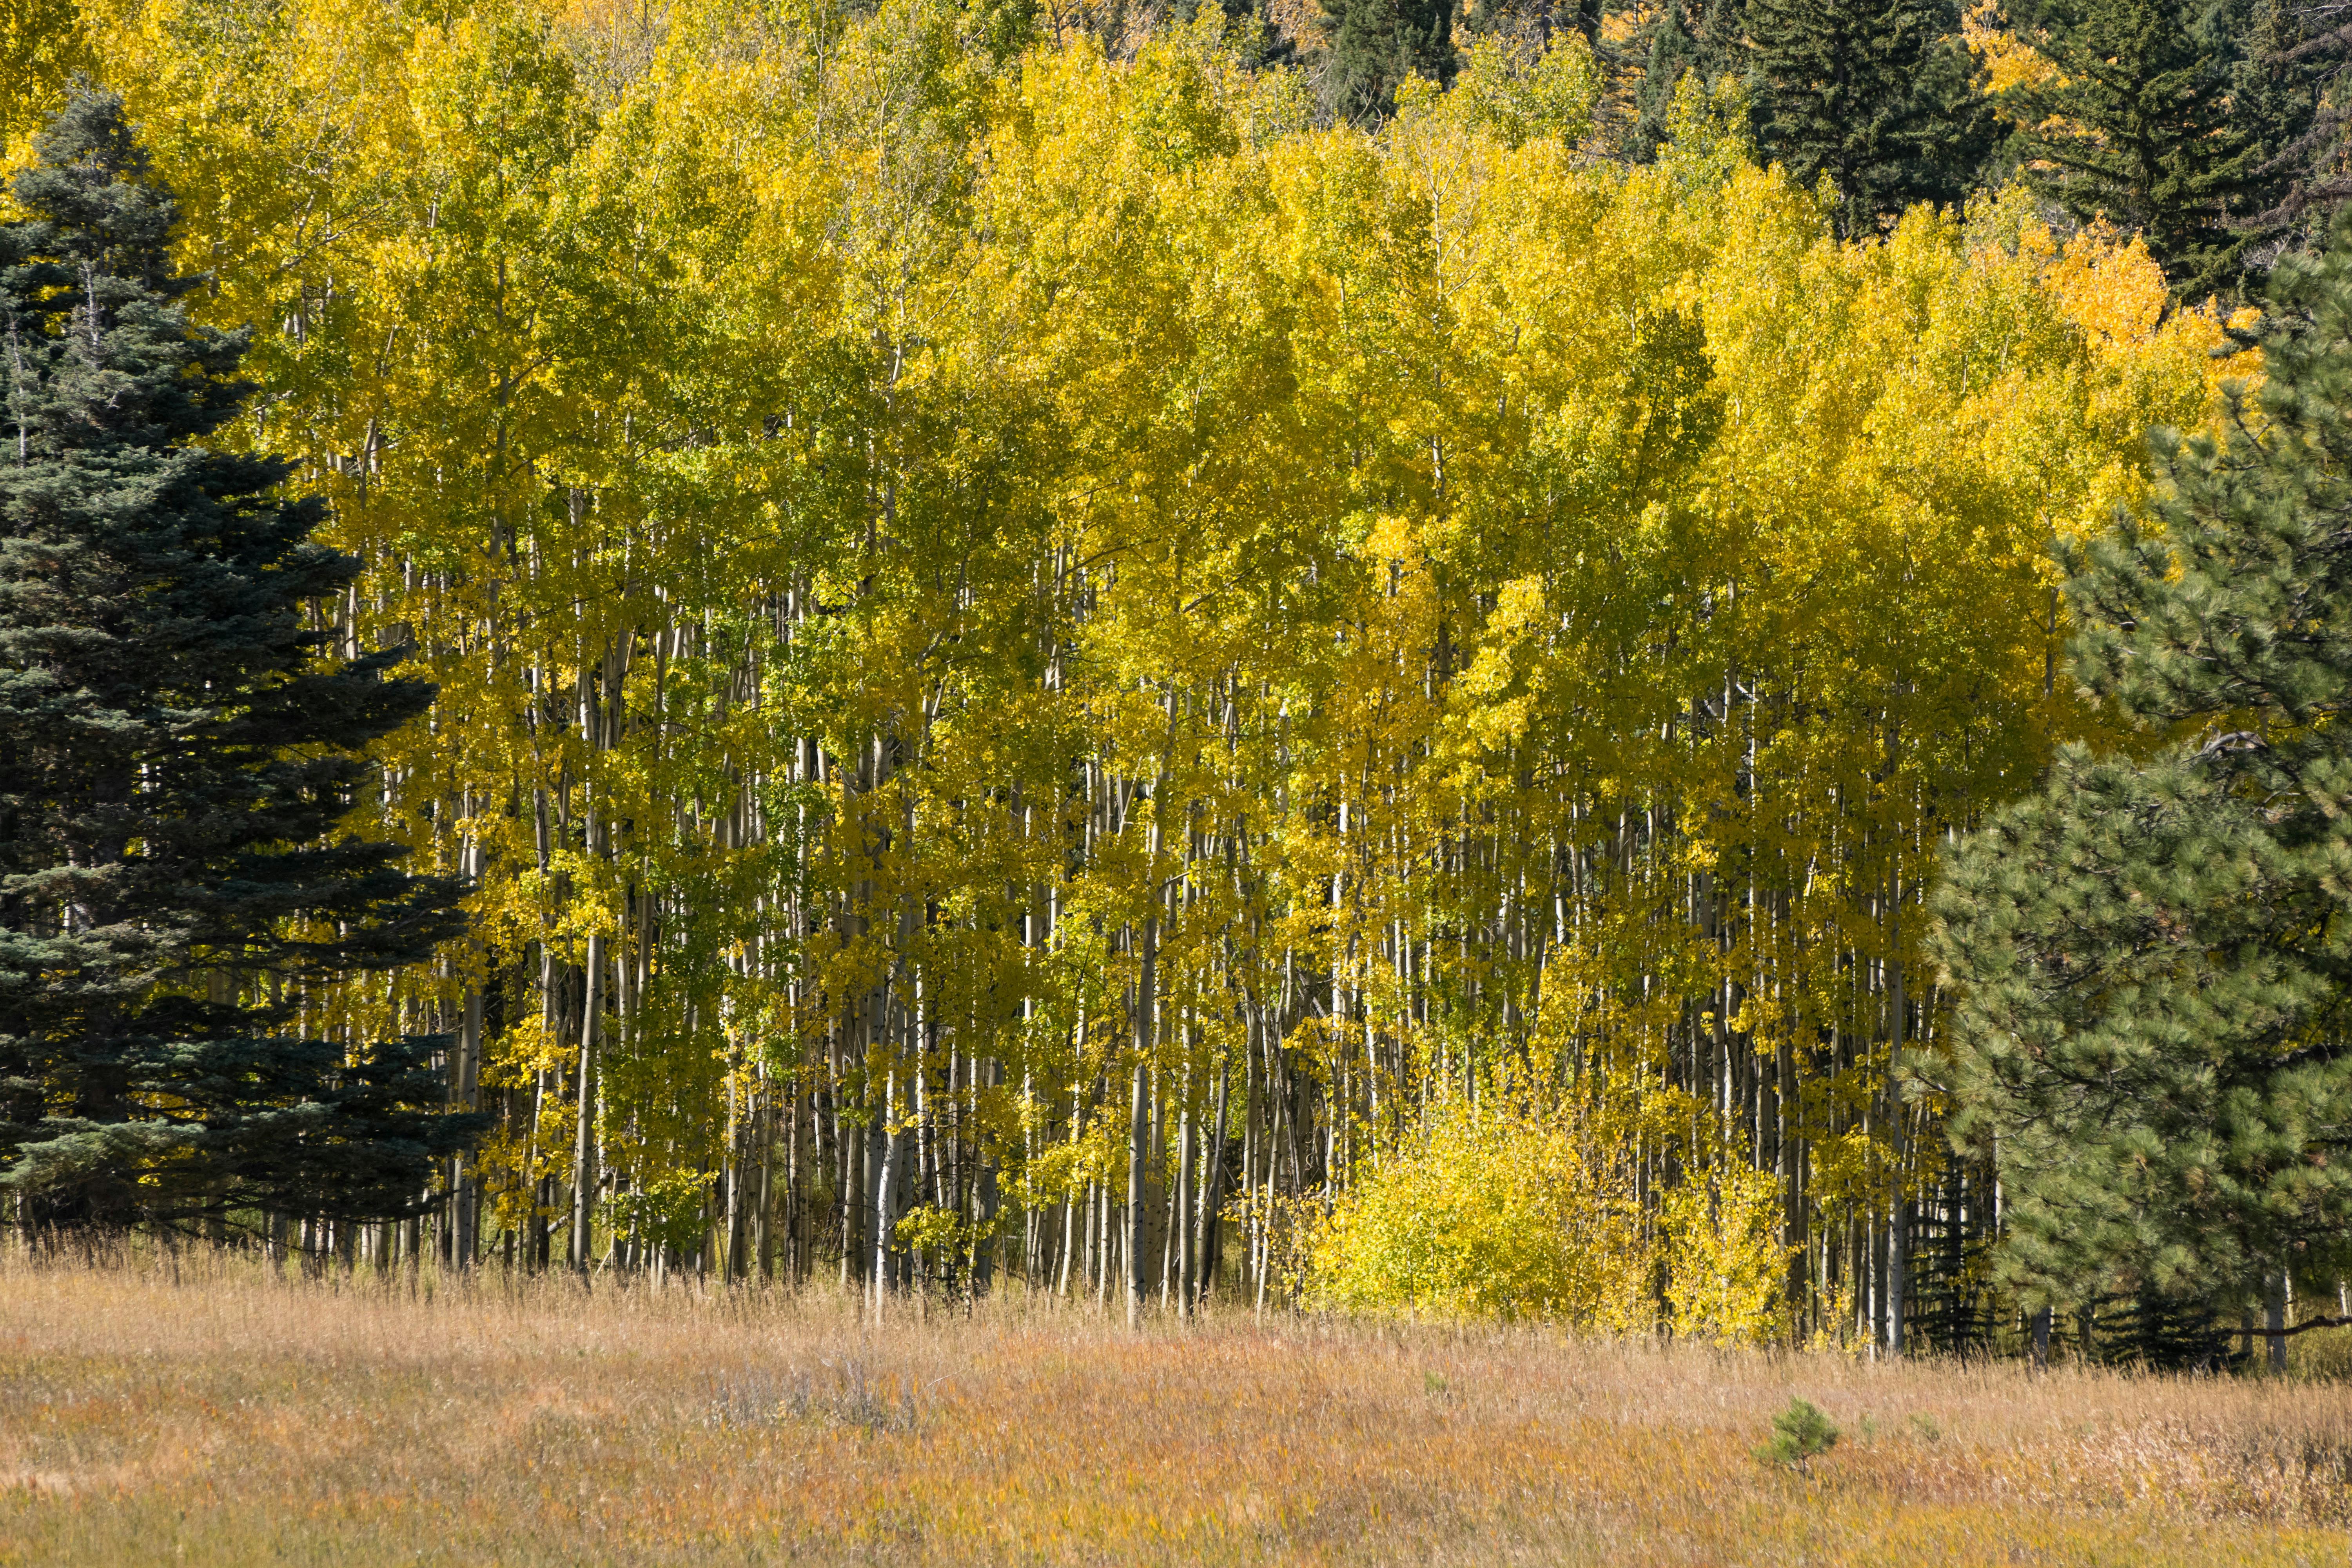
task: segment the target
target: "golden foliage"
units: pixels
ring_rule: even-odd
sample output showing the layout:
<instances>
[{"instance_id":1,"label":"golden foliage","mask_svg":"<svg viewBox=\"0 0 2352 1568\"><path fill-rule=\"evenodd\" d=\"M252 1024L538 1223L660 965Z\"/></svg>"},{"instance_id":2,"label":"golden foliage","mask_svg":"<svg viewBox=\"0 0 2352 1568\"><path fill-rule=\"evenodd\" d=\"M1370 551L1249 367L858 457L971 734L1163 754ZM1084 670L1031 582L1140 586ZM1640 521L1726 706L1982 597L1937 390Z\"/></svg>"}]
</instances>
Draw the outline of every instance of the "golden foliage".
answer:
<instances>
[{"instance_id":1,"label":"golden foliage","mask_svg":"<svg viewBox=\"0 0 2352 1568\"><path fill-rule=\"evenodd\" d=\"M295 458L367 575L321 622L341 647L404 645L441 692L433 716L387 744L374 827L472 882L473 939L395 981L302 999L324 1033L472 1028L499 1132L476 1170L503 1226L534 1224L577 1114L583 967L604 955L590 1180L740 1258L716 1198L809 1138L801 1203L855 1226L867 1129L921 1143L924 1202L966 1228L1051 1247L1126 1191L1127 1081L1144 1072L1161 1134L1138 1156L1156 1203L1215 1123L1253 1151L1232 1209L1261 1285L1277 1267L1286 1205L1332 1199L1332 1299L1637 1325L1654 1310L1596 1261L1601 1237L1643 1237L1676 1321L1718 1336L1828 1331L1867 1240L1936 1176L1935 1107L1901 1098L1897 1052L1935 1047L1943 1003L1914 958L1937 847L2095 722L2054 672L2066 628L2045 547L2138 494L2147 431L2203 416L2220 323L2174 311L2144 250L2095 232L2057 247L2013 198L1842 246L1811 195L1751 163L1738 99L1684 94L1661 162L1622 171L1581 161L1595 68L1572 34L1539 54L1482 44L1453 92L1419 98L1382 133L1313 129L1301 76L1245 67L1214 16L1108 51L1079 34L1012 49L982 13L934 1L645 7L478 0L427 13L343 0L87 0L79 26L182 201L202 313L257 327L251 444ZM1561 1089L1559 1124L1462 1118L1463 1097L1507 1063ZM1774 1298L1770 1202L1805 1239L1794 1300Z\"/></svg>"},{"instance_id":2,"label":"golden foliage","mask_svg":"<svg viewBox=\"0 0 2352 1568\"><path fill-rule=\"evenodd\" d=\"M1616 1331L1648 1326L1653 1317L1653 1247L1622 1143L1608 1143L1570 1118L1528 1114L1450 1097L1423 1110L1416 1134L1376 1160L1335 1203L1311 1247L1307 1299L1349 1310L1400 1310L1436 1318L1538 1318Z\"/></svg>"}]
</instances>

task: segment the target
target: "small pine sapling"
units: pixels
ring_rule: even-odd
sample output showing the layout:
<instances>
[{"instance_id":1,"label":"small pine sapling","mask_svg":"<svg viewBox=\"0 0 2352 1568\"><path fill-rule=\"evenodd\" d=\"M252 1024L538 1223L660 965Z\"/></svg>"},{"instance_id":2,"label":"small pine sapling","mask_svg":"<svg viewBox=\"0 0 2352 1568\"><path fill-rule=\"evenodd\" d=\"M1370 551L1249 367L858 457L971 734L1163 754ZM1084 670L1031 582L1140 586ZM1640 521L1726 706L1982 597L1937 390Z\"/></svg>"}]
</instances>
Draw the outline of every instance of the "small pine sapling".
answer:
<instances>
[{"instance_id":1,"label":"small pine sapling","mask_svg":"<svg viewBox=\"0 0 2352 1568\"><path fill-rule=\"evenodd\" d=\"M1810 1477L1811 1459L1836 1446L1841 1433L1818 1408L1801 1398L1792 1398L1787 1409L1773 1418L1773 1436L1755 1450L1759 1461L1769 1466L1791 1468Z\"/></svg>"}]
</instances>

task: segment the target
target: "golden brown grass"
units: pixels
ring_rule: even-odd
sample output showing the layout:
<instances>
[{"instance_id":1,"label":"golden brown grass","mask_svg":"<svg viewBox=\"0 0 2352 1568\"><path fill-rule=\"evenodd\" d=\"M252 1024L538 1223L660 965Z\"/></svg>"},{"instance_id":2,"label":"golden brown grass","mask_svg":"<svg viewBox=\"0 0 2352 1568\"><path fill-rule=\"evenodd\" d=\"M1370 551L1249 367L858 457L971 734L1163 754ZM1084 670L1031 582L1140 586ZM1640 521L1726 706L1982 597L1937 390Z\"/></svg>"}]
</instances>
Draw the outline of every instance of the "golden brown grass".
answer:
<instances>
[{"instance_id":1,"label":"golden brown grass","mask_svg":"<svg viewBox=\"0 0 2352 1568\"><path fill-rule=\"evenodd\" d=\"M876 1563L2343 1563L2352 1542L2352 1389L2332 1382L2196 1380L1727 1353L1502 1331L1234 1318L1133 1335L1086 1314L1003 1300L973 1313L909 1308L878 1331L830 1294L704 1296L551 1284L429 1290L404 1279L281 1282L238 1263L0 1269L0 1563L41 1564ZM1792 1394L1819 1404L1847 1434L1809 1479L1763 1468L1749 1452Z\"/></svg>"}]
</instances>

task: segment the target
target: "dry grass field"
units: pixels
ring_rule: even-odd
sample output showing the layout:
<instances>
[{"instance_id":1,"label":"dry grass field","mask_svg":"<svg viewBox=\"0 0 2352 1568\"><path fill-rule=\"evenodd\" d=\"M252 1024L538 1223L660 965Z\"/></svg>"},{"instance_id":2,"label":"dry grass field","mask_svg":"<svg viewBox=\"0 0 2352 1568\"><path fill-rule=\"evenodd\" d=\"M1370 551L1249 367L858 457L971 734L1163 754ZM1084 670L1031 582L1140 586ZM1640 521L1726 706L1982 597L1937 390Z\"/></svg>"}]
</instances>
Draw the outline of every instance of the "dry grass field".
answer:
<instances>
[{"instance_id":1,"label":"dry grass field","mask_svg":"<svg viewBox=\"0 0 2352 1568\"><path fill-rule=\"evenodd\" d=\"M786 1299L537 1285L430 1290L404 1278L281 1283L243 1265L0 1269L0 1562L14 1564L1013 1563L2345 1563L2352 1545L2352 1386L2330 1381L2191 1380L1747 1354L1563 1339L1558 1335L1232 1318L1132 1334L1088 1315L1003 1300L975 1313L910 1308L878 1330L829 1294ZM1750 1454L1792 1394L1812 1399L1846 1432L1810 1477L1764 1468Z\"/></svg>"}]
</instances>

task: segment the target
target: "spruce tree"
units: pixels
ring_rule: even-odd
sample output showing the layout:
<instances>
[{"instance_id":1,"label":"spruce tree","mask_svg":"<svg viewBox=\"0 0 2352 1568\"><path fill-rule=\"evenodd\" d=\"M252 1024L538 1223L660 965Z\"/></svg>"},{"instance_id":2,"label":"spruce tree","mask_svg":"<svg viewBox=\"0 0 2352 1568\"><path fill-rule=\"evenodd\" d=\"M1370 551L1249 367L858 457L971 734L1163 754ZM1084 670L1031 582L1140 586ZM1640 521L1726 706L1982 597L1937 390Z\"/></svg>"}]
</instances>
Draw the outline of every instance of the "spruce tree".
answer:
<instances>
[{"instance_id":1,"label":"spruce tree","mask_svg":"<svg viewBox=\"0 0 2352 1568\"><path fill-rule=\"evenodd\" d=\"M1835 195L1835 226L1846 238L1869 234L1917 201L1958 204L1973 185L1995 140L1990 107L1976 89L1977 67L1958 38L1958 6L1946 0L1749 0L1747 9L1759 151L1808 187L1825 178Z\"/></svg>"},{"instance_id":2,"label":"spruce tree","mask_svg":"<svg viewBox=\"0 0 2352 1568\"><path fill-rule=\"evenodd\" d=\"M2229 391L2221 438L2163 439L2150 511L2063 555L2078 632L2069 651L2075 678L2144 738L2126 754L2064 749L2038 793L2000 811L1949 855L1931 944L1959 995L1949 1054L1918 1065L1952 1099L1954 1140L1999 1159L2008 1225L2005 1268L2032 1298L2087 1310L2126 1300L2137 1339L2211 1349L2215 1321L2256 1302L2283 1272L2332 1279L2343 1269L2352 1228L2352 226L2340 226L2326 255L2282 262L2259 337L2266 380Z\"/></svg>"},{"instance_id":3,"label":"spruce tree","mask_svg":"<svg viewBox=\"0 0 2352 1568\"><path fill-rule=\"evenodd\" d=\"M1634 161L1650 162L1667 140L1676 89L1684 76L1695 72L1701 86L1710 89L1725 75L1743 75L1746 65L1741 0L1665 0L1652 15L1647 26L1636 35L1635 54L1642 65L1633 93L1634 116L1624 150Z\"/></svg>"},{"instance_id":4,"label":"spruce tree","mask_svg":"<svg viewBox=\"0 0 2352 1568\"><path fill-rule=\"evenodd\" d=\"M2255 0L2231 83L2233 118L2249 132L2259 158L2243 204L2252 210L2238 225L2249 236L2252 258L2324 241L2329 215L2352 194L2352 155L2347 134L2352 121L2352 24L2324 8L2286 0Z\"/></svg>"},{"instance_id":5,"label":"spruce tree","mask_svg":"<svg viewBox=\"0 0 2352 1568\"><path fill-rule=\"evenodd\" d=\"M2252 82L2240 68L2252 37L2249 21L2231 3L2200 4L2196 0L2045 0L2020 15L2057 71L2048 80L2021 90L2015 112L2023 131L2023 153L2042 191L2084 222L2100 217L2139 233L2185 298L2244 289L2259 281L2251 217L2266 206L2264 132L2276 130L2244 95Z\"/></svg>"},{"instance_id":6,"label":"spruce tree","mask_svg":"<svg viewBox=\"0 0 2352 1568\"><path fill-rule=\"evenodd\" d=\"M174 209L109 94L81 89L42 134L14 190L27 220L0 228L0 312L5 313L8 404L0 468L0 1175L26 1223L82 1228L221 1221L253 1212L350 1217L394 1215L416 1205L432 1163L459 1147L473 1121L446 1113L427 1037L353 1047L289 1034L295 987L417 962L459 929L453 883L404 873L396 847L336 836L370 773L354 752L422 710L432 688L383 677L394 652L330 663L303 608L345 590L358 564L314 540L323 504L279 495L289 465L202 444L237 415L251 389L236 379L245 337L190 325L177 301L194 283L169 268Z\"/></svg>"},{"instance_id":7,"label":"spruce tree","mask_svg":"<svg viewBox=\"0 0 2352 1568\"><path fill-rule=\"evenodd\" d=\"M1454 0L1325 0L1326 51L1323 100L1334 120L1357 124L1374 124L1393 113L1397 90L1415 74L1442 84L1450 84L1454 71Z\"/></svg>"}]
</instances>

